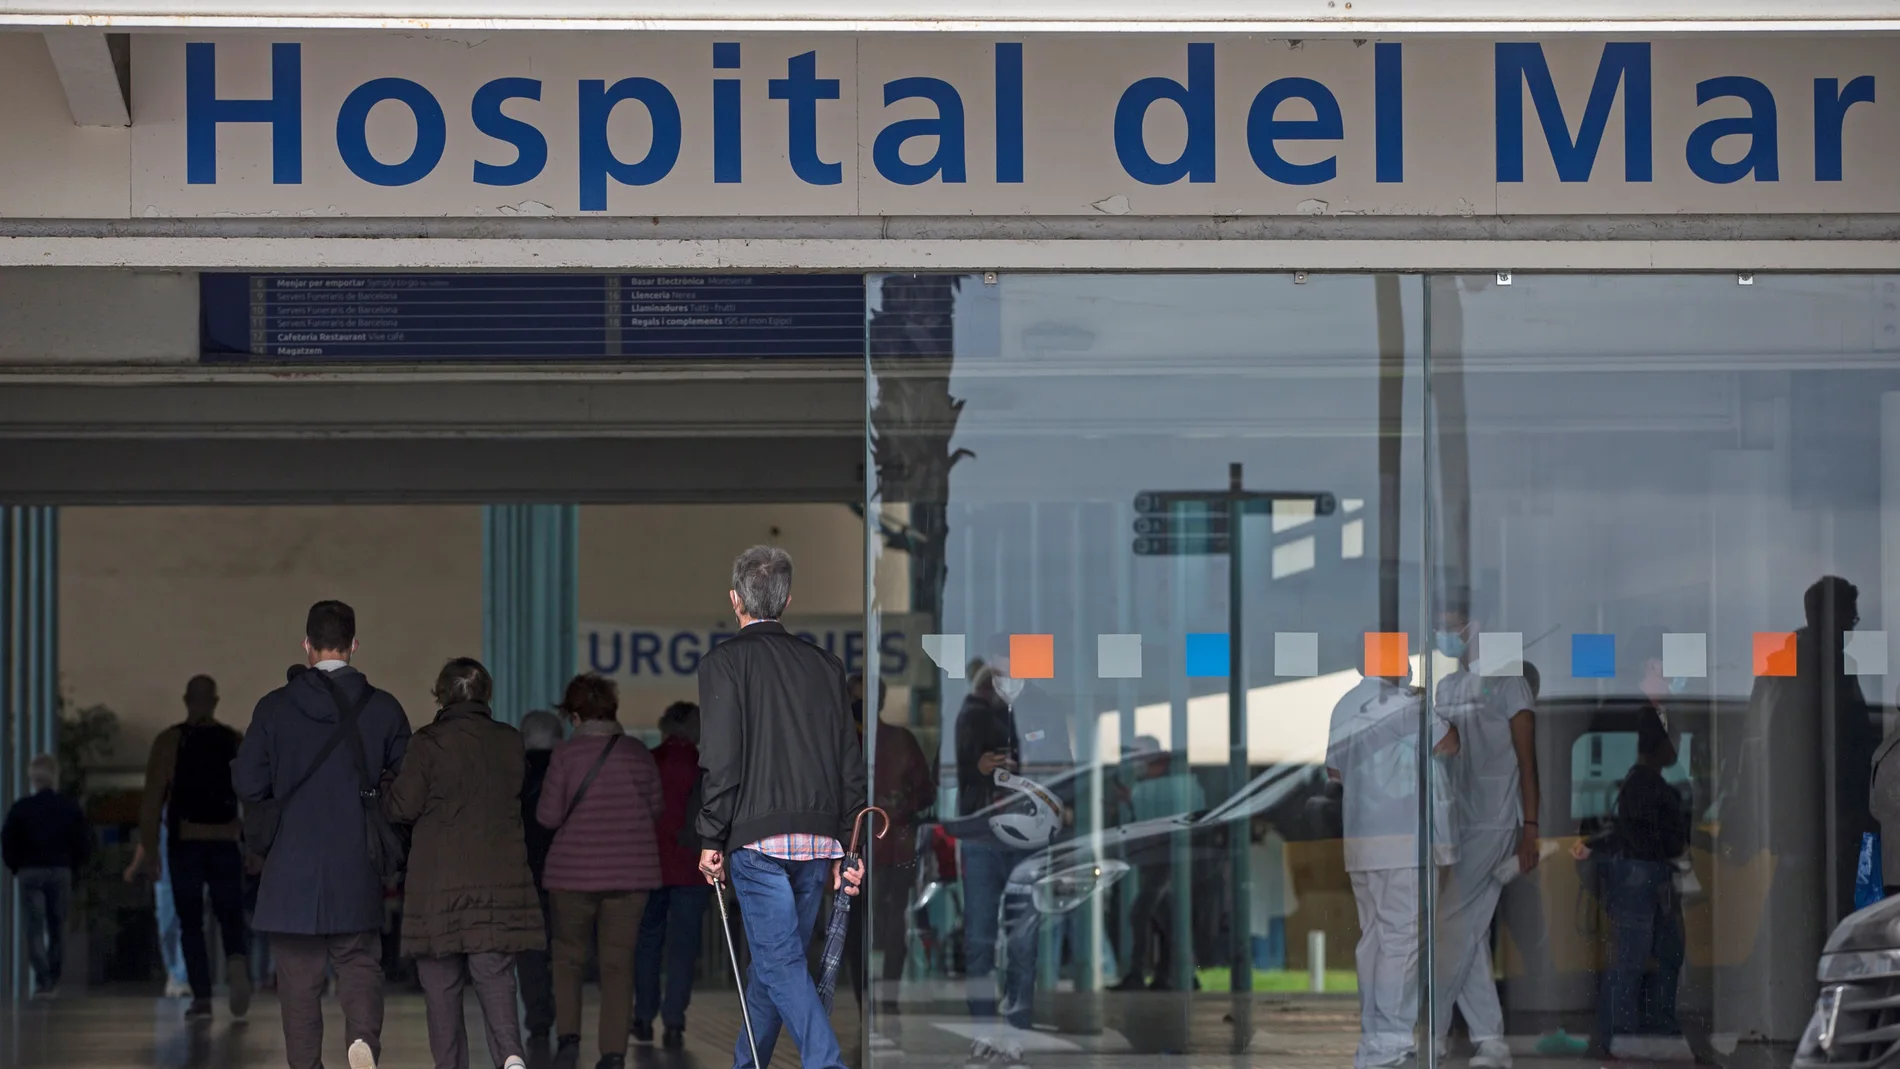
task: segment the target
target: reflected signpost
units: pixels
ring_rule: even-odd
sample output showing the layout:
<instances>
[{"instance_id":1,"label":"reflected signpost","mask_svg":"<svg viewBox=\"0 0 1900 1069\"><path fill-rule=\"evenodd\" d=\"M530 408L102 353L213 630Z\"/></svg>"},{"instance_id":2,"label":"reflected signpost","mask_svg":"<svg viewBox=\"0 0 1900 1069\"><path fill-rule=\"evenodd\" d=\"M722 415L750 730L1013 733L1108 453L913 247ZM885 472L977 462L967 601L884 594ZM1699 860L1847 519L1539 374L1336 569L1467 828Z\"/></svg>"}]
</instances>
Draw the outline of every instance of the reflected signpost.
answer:
<instances>
[{"instance_id":1,"label":"reflected signpost","mask_svg":"<svg viewBox=\"0 0 1900 1069\"><path fill-rule=\"evenodd\" d=\"M1276 502L1298 502L1310 506L1314 516L1331 515L1337 506L1336 495L1323 491L1252 491L1245 489L1242 463L1230 463L1228 486L1223 490L1148 490L1136 495L1133 551L1138 556L1227 556L1229 568L1228 624L1229 798L1237 797L1250 781L1246 688L1247 677L1244 632L1243 523L1247 515L1271 515ZM1253 989L1250 901L1250 827L1227 827L1230 904L1229 931L1230 985L1234 1002L1235 1050L1242 1053L1251 1042L1251 993ZM1188 895L1179 892L1190 885L1182 848L1175 851L1175 924L1173 960L1177 990L1191 991L1194 959L1191 932L1183 932ZM1177 731L1173 747L1185 755L1185 733Z\"/></svg>"}]
</instances>

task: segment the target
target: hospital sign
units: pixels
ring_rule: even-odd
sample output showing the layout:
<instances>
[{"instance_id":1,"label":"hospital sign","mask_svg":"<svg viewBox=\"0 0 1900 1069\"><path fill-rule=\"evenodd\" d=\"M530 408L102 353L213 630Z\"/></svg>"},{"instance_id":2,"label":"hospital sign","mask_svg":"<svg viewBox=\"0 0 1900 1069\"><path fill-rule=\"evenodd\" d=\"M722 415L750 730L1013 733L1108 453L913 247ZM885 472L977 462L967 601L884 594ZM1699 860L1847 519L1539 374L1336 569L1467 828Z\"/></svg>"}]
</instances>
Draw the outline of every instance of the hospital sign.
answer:
<instances>
[{"instance_id":1,"label":"hospital sign","mask_svg":"<svg viewBox=\"0 0 1900 1069\"><path fill-rule=\"evenodd\" d=\"M141 35L134 38L133 216L402 216L1407 215L1900 212L1900 138L1894 138L1900 39L1871 36L1420 38L1286 41L1236 35L904 35L456 32L279 36Z\"/></svg>"}]
</instances>

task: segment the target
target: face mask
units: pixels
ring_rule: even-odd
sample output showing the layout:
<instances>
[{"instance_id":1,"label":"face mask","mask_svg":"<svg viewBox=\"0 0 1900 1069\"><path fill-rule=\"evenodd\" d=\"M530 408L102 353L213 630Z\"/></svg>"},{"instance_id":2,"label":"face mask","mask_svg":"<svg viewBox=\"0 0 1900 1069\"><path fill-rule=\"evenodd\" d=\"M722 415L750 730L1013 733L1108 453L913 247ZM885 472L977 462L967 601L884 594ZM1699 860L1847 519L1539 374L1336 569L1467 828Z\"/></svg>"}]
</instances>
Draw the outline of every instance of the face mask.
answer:
<instances>
[{"instance_id":1,"label":"face mask","mask_svg":"<svg viewBox=\"0 0 1900 1069\"><path fill-rule=\"evenodd\" d=\"M1668 680L1668 689L1670 694L1681 694L1685 692L1689 682L1687 678L1681 677L1673 677Z\"/></svg>"},{"instance_id":2,"label":"face mask","mask_svg":"<svg viewBox=\"0 0 1900 1069\"><path fill-rule=\"evenodd\" d=\"M999 675L993 678L993 683L998 693L1008 702L1013 704L1022 693L1026 685L1024 680Z\"/></svg>"},{"instance_id":3,"label":"face mask","mask_svg":"<svg viewBox=\"0 0 1900 1069\"><path fill-rule=\"evenodd\" d=\"M851 703L852 714L855 720L861 723L864 715L863 704L862 700L856 700Z\"/></svg>"},{"instance_id":4,"label":"face mask","mask_svg":"<svg viewBox=\"0 0 1900 1069\"><path fill-rule=\"evenodd\" d=\"M1461 659L1467 650L1468 642L1461 632L1438 631L1435 635L1435 644L1439 652L1448 658Z\"/></svg>"}]
</instances>

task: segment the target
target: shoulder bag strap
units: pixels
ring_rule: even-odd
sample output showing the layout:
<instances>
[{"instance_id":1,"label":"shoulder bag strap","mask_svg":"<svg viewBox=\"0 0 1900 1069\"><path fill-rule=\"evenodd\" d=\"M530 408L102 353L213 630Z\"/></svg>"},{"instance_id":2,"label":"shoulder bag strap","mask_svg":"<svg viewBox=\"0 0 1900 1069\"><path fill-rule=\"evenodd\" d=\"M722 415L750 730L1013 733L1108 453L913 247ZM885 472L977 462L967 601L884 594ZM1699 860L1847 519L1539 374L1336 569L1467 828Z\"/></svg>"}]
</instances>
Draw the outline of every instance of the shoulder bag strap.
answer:
<instances>
[{"instance_id":1,"label":"shoulder bag strap","mask_svg":"<svg viewBox=\"0 0 1900 1069\"><path fill-rule=\"evenodd\" d=\"M312 762L305 771L277 801L285 805L313 776L340 744L347 733L354 729L356 716L374 694L373 688L368 691L353 709L343 705L340 696L325 674L324 681L344 713L343 719L327 739Z\"/></svg>"},{"instance_id":2,"label":"shoulder bag strap","mask_svg":"<svg viewBox=\"0 0 1900 1069\"><path fill-rule=\"evenodd\" d=\"M342 691L328 674L324 673L320 679L328 690L342 717L336 737L338 741L354 732L360 715L376 693L375 686L366 684L366 689L353 705L347 703ZM360 790L364 797L374 797L380 786L370 773L363 745L359 737L357 744L349 748L359 774Z\"/></svg>"},{"instance_id":3,"label":"shoulder bag strap","mask_svg":"<svg viewBox=\"0 0 1900 1069\"><path fill-rule=\"evenodd\" d=\"M576 810L619 741L624 738L624 734L616 734L611 737L577 788L563 815L562 822L563 828Z\"/></svg>"}]
</instances>

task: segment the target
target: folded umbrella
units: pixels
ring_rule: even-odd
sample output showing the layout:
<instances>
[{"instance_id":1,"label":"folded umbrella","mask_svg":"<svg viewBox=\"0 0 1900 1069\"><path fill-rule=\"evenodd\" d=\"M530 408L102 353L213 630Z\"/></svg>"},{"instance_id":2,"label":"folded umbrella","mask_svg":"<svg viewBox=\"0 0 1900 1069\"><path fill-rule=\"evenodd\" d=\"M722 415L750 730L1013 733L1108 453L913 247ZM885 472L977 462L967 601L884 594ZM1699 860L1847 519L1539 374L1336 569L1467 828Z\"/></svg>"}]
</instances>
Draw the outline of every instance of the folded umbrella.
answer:
<instances>
[{"instance_id":1,"label":"folded umbrella","mask_svg":"<svg viewBox=\"0 0 1900 1069\"><path fill-rule=\"evenodd\" d=\"M828 1014L833 1006L839 970L844 952L851 909L854 896L845 892L843 879L834 898L821 965L817 991L824 1008ZM859 847L864 817L874 813L884 821L875 834L875 838L883 838L890 825L888 814L878 807L866 807L854 820L851 842L840 869L847 871L861 864Z\"/></svg>"}]
</instances>

